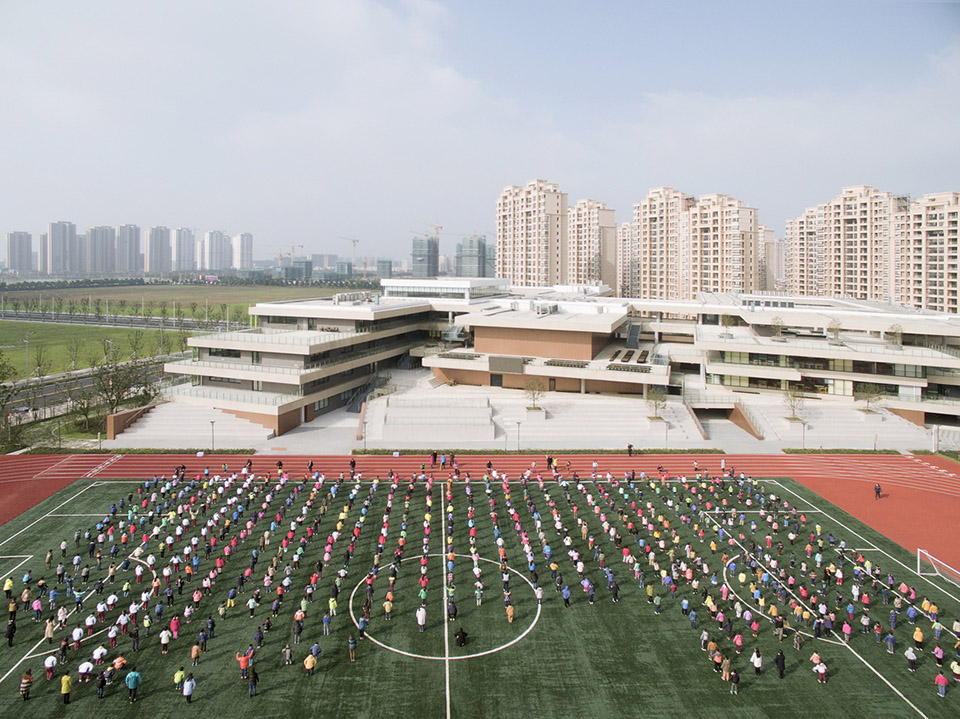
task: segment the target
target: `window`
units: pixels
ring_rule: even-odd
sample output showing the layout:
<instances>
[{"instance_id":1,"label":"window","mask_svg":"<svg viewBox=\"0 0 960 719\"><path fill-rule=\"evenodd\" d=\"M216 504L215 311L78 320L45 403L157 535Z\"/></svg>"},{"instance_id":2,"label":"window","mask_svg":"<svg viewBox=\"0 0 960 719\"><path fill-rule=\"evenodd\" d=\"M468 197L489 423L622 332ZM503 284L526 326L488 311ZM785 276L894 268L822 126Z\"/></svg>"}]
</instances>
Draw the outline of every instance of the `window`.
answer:
<instances>
[{"instance_id":1,"label":"window","mask_svg":"<svg viewBox=\"0 0 960 719\"><path fill-rule=\"evenodd\" d=\"M213 357L217 357L240 358L242 355L240 350L219 348L209 348L209 356Z\"/></svg>"},{"instance_id":2,"label":"window","mask_svg":"<svg viewBox=\"0 0 960 719\"><path fill-rule=\"evenodd\" d=\"M313 403L313 407L314 411L319 411L326 408L329 404L329 398L324 398Z\"/></svg>"}]
</instances>

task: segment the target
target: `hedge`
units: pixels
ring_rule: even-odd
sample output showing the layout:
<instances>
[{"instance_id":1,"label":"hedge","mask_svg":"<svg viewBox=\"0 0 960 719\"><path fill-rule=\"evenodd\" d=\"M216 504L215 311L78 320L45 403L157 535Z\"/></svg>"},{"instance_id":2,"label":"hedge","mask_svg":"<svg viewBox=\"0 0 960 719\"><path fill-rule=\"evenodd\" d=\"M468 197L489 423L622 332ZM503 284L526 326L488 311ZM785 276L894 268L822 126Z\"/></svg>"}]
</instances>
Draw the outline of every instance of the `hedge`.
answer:
<instances>
[{"instance_id":1,"label":"hedge","mask_svg":"<svg viewBox=\"0 0 960 719\"><path fill-rule=\"evenodd\" d=\"M886 455L898 455L902 453L898 450L884 449L856 449L836 448L814 449L783 448L783 452L787 454L863 454Z\"/></svg>"},{"instance_id":2,"label":"hedge","mask_svg":"<svg viewBox=\"0 0 960 719\"><path fill-rule=\"evenodd\" d=\"M358 455L391 455L396 451L402 456L429 456L435 450L439 454L472 455L528 455L533 456L600 455L604 454L627 455L626 449L524 449L519 451L513 450L491 449L440 449L434 450L422 449L354 449L351 454ZM691 450L687 449L664 448L633 448L633 455L648 454L725 454L724 450L712 448Z\"/></svg>"},{"instance_id":3,"label":"hedge","mask_svg":"<svg viewBox=\"0 0 960 719\"><path fill-rule=\"evenodd\" d=\"M235 454L248 455L256 454L257 450L252 448L224 449L211 450L186 448L182 449L170 449L166 448L160 449L143 448L125 449L121 448L111 449L79 448L72 448L66 447L62 448L43 446L34 446L20 454L155 454L159 455L182 454L195 454L201 451L206 455L231 455Z\"/></svg>"}]
</instances>

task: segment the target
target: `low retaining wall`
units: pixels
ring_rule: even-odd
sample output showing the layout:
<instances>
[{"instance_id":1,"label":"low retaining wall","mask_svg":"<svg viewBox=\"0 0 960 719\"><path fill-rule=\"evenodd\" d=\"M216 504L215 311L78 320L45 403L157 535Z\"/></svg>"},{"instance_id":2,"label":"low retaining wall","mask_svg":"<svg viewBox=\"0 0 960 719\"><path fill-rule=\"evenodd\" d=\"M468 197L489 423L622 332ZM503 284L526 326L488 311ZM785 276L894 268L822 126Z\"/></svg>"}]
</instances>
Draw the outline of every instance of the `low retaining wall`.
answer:
<instances>
[{"instance_id":1,"label":"low retaining wall","mask_svg":"<svg viewBox=\"0 0 960 719\"><path fill-rule=\"evenodd\" d=\"M107 416L106 421L106 439L110 440L114 439L126 430L130 426L153 407L153 405L145 406L121 411Z\"/></svg>"}]
</instances>

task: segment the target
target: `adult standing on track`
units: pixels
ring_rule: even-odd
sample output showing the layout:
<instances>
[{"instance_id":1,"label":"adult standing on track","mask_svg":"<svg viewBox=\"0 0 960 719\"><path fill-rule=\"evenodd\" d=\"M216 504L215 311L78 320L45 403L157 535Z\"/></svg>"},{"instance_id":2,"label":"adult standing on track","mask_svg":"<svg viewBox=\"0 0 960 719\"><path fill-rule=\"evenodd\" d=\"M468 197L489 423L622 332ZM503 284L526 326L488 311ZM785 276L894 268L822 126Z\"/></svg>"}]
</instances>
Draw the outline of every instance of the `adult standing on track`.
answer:
<instances>
[{"instance_id":1,"label":"adult standing on track","mask_svg":"<svg viewBox=\"0 0 960 719\"><path fill-rule=\"evenodd\" d=\"M874 487L874 492L875 500L879 500L881 497L882 491L880 483L876 483Z\"/></svg>"}]
</instances>

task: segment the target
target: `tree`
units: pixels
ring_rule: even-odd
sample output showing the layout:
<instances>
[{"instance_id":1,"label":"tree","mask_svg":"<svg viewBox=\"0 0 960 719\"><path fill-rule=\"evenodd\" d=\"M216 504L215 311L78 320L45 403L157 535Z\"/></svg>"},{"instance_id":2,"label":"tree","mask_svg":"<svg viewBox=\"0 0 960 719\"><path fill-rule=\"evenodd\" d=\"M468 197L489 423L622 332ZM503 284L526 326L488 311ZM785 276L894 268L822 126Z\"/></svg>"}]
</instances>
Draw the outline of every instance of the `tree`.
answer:
<instances>
[{"instance_id":1,"label":"tree","mask_svg":"<svg viewBox=\"0 0 960 719\"><path fill-rule=\"evenodd\" d=\"M198 306L197 302L190 302L189 305L191 315L194 320L198 320Z\"/></svg>"},{"instance_id":2,"label":"tree","mask_svg":"<svg viewBox=\"0 0 960 719\"><path fill-rule=\"evenodd\" d=\"M84 347L84 343L82 339L78 337L72 337L67 340L66 345L68 356L70 360L70 370L76 370L80 355Z\"/></svg>"},{"instance_id":3,"label":"tree","mask_svg":"<svg viewBox=\"0 0 960 719\"><path fill-rule=\"evenodd\" d=\"M166 301L161 301L159 304L159 312L161 319L165 322L169 314L168 306Z\"/></svg>"},{"instance_id":4,"label":"tree","mask_svg":"<svg viewBox=\"0 0 960 719\"><path fill-rule=\"evenodd\" d=\"M891 341L894 345L898 347L902 346L903 334L903 327L899 324L894 324L889 327L887 331Z\"/></svg>"},{"instance_id":5,"label":"tree","mask_svg":"<svg viewBox=\"0 0 960 719\"><path fill-rule=\"evenodd\" d=\"M145 340L145 336L143 330L137 329L127 334L127 341L131 351L131 359L136 360L142 356L142 352Z\"/></svg>"},{"instance_id":6,"label":"tree","mask_svg":"<svg viewBox=\"0 0 960 719\"><path fill-rule=\"evenodd\" d=\"M115 413L123 400L127 397L140 380L141 372L140 361L132 361L124 363L119 363L107 357L97 365L92 376L94 391L105 407L107 414Z\"/></svg>"},{"instance_id":7,"label":"tree","mask_svg":"<svg viewBox=\"0 0 960 719\"><path fill-rule=\"evenodd\" d=\"M545 392L546 388L542 380L538 377L530 377L525 384L524 390L527 396L530 400L532 409L539 409L538 402Z\"/></svg>"},{"instance_id":8,"label":"tree","mask_svg":"<svg viewBox=\"0 0 960 719\"><path fill-rule=\"evenodd\" d=\"M20 300L16 298L12 299L11 304L14 310L16 316L17 315L18 315L21 304Z\"/></svg>"},{"instance_id":9,"label":"tree","mask_svg":"<svg viewBox=\"0 0 960 719\"><path fill-rule=\"evenodd\" d=\"M64 301L63 297L57 296L54 300L54 311L55 315L59 315L63 313Z\"/></svg>"},{"instance_id":10,"label":"tree","mask_svg":"<svg viewBox=\"0 0 960 719\"><path fill-rule=\"evenodd\" d=\"M864 402L866 410L870 412L870 405L877 402L884 397L884 393L881 387L875 384L869 383L865 384L860 384L855 387L853 395L855 400Z\"/></svg>"},{"instance_id":11,"label":"tree","mask_svg":"<svg viewBox=\"0 0 960 719\"><path fill-rule=\"evenodd\" d=\"M784 394L783 403L790 412L790 419L799 420L798 413L804 406L806 399L803 389L797 385L793 385L788 388Z\"/></svg>"},{"instance_id":12,"label":"tree","mask_svg":"<svg viewBox=\"0 0 960 719\"><path fill-rule=\"evenodd\" d=\"M646 400L654 416L659 418L667 403L667 393L662 387L656 386L651 386L647 391L647 396Z\"/></svg>"},{"instance_id":13,"label":"tree","mask_svg":"<svg viewBox=\"0 0 960 719\"><path fill-rule=\"evenodd\" d=\"M247 313L241 305L235 305L232 312L233 316L233 321L237 324L238 328L244 321L247 315Z\"/></svg>"},{"instance_id":14,"label":"tree","mask_svg":"<svg viewBox=\"0 0 960 719\"><path fill-rule=\"evenodd\" d=\"M17 448L22 430L18 417L14 417L11 411L13 402L19 393L19 387L12 381L16 373L13 367L7 360L0 349L0 426L4 430L0 439L0 443L8 450Z\"/></svg>"},{"instance_id":15,"label":"tree","mask_svg":"<svg viewBox=\"0 0 960 719\"><path fill-rule=\"evenodd\" d=\"M71 299L67 304L67 311L68 315L72 318L76 314L77 308L77 304L75 300Z\"/></svg>"},{"instance_id":16,"label":"tree","mask_svg":"<svg viewBox=\"0 0 960 719\"><path fill-rule=\"evenodd\" d=\"M180 352L186 352L188 348L188 343L189 333L185 330L181 329L177 334L177 342Z\"/></svg>"},{"instance_id":17,"label":"tree","mask_svg":"<svg viewBox=\"0 0 960 719\"><path fill-rule=\"evenodd\" d=\"M67 394L70 404L71 411L78 417L76 424L77 428L85 431L89 431L93 428L94 422L94 414L96 394L92 388L78 383L72 383L67 390Z\"/></svg>"},{"instance_id":18,"label":"tree","mask_svg":"<svg viewBox=\"0 0 960 719\"><path fill-rule=\"evenodd\" d=\"M842 331L843 327L842 323L838 320L834 318L828 326L828 331L833 337L833 342L838 342L840 333Z\"/></svg>"},{"instance_id":19,"label":"tree","mask_svg":"<svg viewBox=\"0 0 960 719\"><path fill-rule=\"evenodd\" d=\"M121 315L125 314L127 301L125 299L121 299L117 301L118 310L117 314Z\"/></svg>"},{"instance_id":20,"label":"tree","mask_svg":"<svg viewBox=\"0 0 960 719\"><path fill-rule=\"evenodd\" d=\"M778 338L782 337L782 333L785 325L783 319L779 316L777 316L772 319L770 324L771 328L774 332L776 337Z\"/></svg>"},{"instance_id":21,"label":"tree","mask_svg":"<svg viewBox=\"0 0 960 719\"><path fill-rule=\"evenodd\" d=\"M34 374L38 379L42 383L44 377L49 374L52 362L51 357L44 344L40 343L35 345L34 350Z\"/></svg>"},{"instance_id":22,"label":"tree","mask_svg":"<svg viewBox=\"0 0 960 719\"><path fill-rule=\"evenodd\" d=\"M738 322L736 317L732 315L722 315L720 319L721 324L724 328L724 336L730 336L729 329L732 327L737 326Z\"/></svg>"},{"instance_id":23,"label":"tree","mask_svg":"<svg viewBox=\"0 0 960 719\"><path fill-rule=\"evenodd\" d=\"M103 312L102 307L102 301L100 297L97 297L93 303L93 311L96 318L99 322Z\"/></svg>"}]
</instances>

